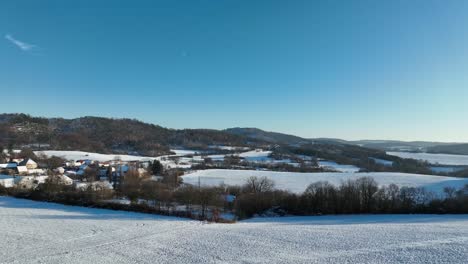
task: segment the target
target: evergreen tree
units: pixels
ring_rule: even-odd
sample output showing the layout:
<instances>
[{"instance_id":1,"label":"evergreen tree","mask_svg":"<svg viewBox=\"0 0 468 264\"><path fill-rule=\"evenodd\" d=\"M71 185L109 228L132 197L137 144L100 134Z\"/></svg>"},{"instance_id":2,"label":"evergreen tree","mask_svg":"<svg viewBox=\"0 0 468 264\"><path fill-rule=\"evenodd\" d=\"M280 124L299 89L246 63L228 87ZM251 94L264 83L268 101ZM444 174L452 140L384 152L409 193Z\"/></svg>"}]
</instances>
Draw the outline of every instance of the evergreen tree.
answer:
<instances>
[{"instance_id":1,"label":"evergreen tree","mask_svg":"<svg viewBox=\"0 0 468 264\"><path fill-rule=\"evenodd\" d=\"M163 172L163 166L158 160L154 160L152 163L151 162L149 168L151 169L149 170L152 175L161 175Z\"/></svg>"}]
</instances>

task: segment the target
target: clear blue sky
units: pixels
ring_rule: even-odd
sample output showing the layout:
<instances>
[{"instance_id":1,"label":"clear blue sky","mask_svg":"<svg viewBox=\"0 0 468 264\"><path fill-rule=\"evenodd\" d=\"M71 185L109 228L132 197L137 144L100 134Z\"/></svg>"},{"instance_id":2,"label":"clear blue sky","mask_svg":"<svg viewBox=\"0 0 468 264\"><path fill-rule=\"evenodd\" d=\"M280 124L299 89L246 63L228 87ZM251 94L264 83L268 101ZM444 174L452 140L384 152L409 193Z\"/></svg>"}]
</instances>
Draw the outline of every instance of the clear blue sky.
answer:
<instances>
[{"instance_id":1,"label":"clear blue sky","mask_svg":"<svg viewBox=\"0 0 468 264\"><path fill-rule=\"evenodd\" d=\"M130 117L172 128L197 128L258 127L266 130L290 133L306 137L337 137L347 139L382 139L468 141L468 1L437 1L425 0L403 1L336 1L212 0L120 1L2 0L0 4L0 99L0 112L23 112L33 115L70 118L88 115L114 117Z\"/></svg>"}]
</instances>

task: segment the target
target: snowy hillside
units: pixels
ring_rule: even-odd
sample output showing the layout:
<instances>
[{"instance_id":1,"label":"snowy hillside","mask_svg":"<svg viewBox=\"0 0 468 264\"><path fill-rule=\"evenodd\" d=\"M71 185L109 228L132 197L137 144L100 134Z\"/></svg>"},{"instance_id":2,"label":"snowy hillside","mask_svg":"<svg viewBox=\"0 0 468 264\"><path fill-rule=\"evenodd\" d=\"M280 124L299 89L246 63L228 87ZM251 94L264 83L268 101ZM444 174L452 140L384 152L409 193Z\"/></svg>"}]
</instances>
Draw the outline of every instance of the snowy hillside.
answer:
<instances>
[{"instance_id":1,"label":"snowy hillside","mask_svg":"<svg viewBox=\"0 0 468 264\"><path fill-rule=\"evenodd\" d=\"M453 165L468 165L468 155L464 155L442 154L420 153L400 152L387 152L388 155L397 156L401 158L409 159L413 159L426 161L432 164Z\"/></svg>"},{"instance_id":2,"label":"snowy hillside","mask_svg":"<svg viewBox=\"0 0 468 264\"><path fill-rule=\"evenodd\" d=\"M350 173L359 172L360 168L357 167L353 165L348 165L336 164L338 163L331 161L327 161L322 160L318 161L319 166L323 168L329 168L336 171L341 172L346 172Z\"/></svg>"},{"instance_id":3,"label":"snowy hillside","mask_svg":"<svg viewBox=\"0 0 468 264\"><path fill-rule=\"evenodd\" d=\"M282 172L262 171L240 170L203 170L182 176L185 183L194 184L198 184L199 177L201 184L213 186L221 184L232 185L242 185L249 177L254 176L261 177L265 176L271 179L275 182L277 188L299 193L303 192L310 183L321 181L327 181L338 186L343 181L350 179L355 179L367 176L373 177L379 185L383 185L396 184L401 187L424 187L428 190L440 193L444 187L449 186L460 188L468 183L468 179L448 177L413 174L397 173L390 173L386 172L378 173L307 173Z\"/></svg>"},{"instance_id":4,"label":"snowy hillside","mask_svg":"<svg viewBox=\"0 0 468 264\"><path fill-rule=\"evenodd\" d=\"M126 155L116 154L103 154L95 153L80 151L72 151L50 150L46 150L44 151L35 151L35 155L42 153L48 156L56 156L61 157L67 160L94 160L102 162L119 159L123 161L134 161L138 160L142 161L155 159L154 158L141 156Z\"/></svg>"},{"instance_id":5,"label":"snowy hillside","mask_svg":"<svg viewBox=\"0 0 468 264\"><path fill-rule=\"evenodd\" d=\"M466 263L468 238L468 215L387 215L304 217L268 218L259 218L235 224L206 224L199 222L160 216L68 206L3 197L0 197L0 224L2 231L0 242L0 263L104 263L116 264L125 263L328 263Z\"/></svg>"}]
</instances>

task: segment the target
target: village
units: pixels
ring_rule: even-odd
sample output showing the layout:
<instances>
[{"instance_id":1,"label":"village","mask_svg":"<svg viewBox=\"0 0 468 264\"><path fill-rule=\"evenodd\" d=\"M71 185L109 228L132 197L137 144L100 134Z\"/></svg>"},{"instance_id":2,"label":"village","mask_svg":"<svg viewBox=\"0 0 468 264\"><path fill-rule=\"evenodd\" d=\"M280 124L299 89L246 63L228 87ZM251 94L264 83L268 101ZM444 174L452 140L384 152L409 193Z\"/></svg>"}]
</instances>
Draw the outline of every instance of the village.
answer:
<instances>
[{"instance_id":1,"label":"village","mask_svg":"<svg viewBox=\"0 0 468 264\"><path fill-rule=\"evenodd\" d=\"M6 154L8 162L0 164L0 185L6 188L26 189L31 190L37 188L40 184L45 183L48 178L53 176L56 180L57 178L62 185L70 186L78 190L86 190L87 188L114 189L118 189L121 185L125 175L130 171L138 174L138 177L147 178L157 181L161 176L152 175L151 167L152 161L150 160L142 161L138 160L130 161L115 160L103 161L89 159L67 160L61 157L52 156L48 157L42 154L36 160L29 156L35 156L32 151L17 151L13 154ZM159 163L159 172L162 173L162 167Z\"/></svg>"},{"instance_id":2,"label":"village","mask_svg":"<svg viewBox=\"0 0 468 264\"><path fill-rule=\"evenodd\" d=\"M8 162L0 165L0 184L7 188L17 186L18 188L31 189L35 187L39 184L44 183L50 173L61 179L64 185L73 185L74 187L84 189L94 182L101 182L100 186L111 188L115 187L119 182L120 176L128 172L131 166L137 166L130 163L121 163L101 162L90 160L67 161L62 166L55 168L49 168L37 162L30 158L15 158ZM138 168L139 173L146 173L146 169Z\"/></svg>"},{"instance_id":3,"label":"village","mask_svg":"<svg viewBox=\"0 0 468 264\"><path fill-rule=\"evenodd\" d=\"M172 214L200 219L215 218L219 220L217 214L229 219L234 219L234 210L237 196L241 187L219 185L215 187L206 187L190 180L184 184L183 175L210 169L228 169L281 170L301 169L325 170L308 160L279 157L272 158L272 151L260 149L232 148L222 146L215 148L211 147L209 151L198 151L182 149L173 149L173 154L153 158L138 156L90 153L78 151L33 151L28 148L11 151L4 151L4 163L0 164L0 187L7 189L12 196L44 200L48 200L81 205L86 204L104 206L137 206L148 206L142 210L157 210L157 213Z\"/></svg>"},{"instance_id":4,"label":"village","mask_svg":"<svg viewBox=\"0 0 468 264\"><path fill-rule=\"evenodd\" d=\"M69 154L57 156L50 154L58 154L53 151L45 153L28 149L5 151L4 156L5 163L0 163L0 188L4 188L12 196L44 200L58 201L63 203L103 205L114 204L114 208L123 208L127 210L133 210L129 206L148 206L159 213L205 219L214 217L219 220L221 213L225 218L234 219L233 210L236 196L230 193L228 189L203 187L195 184L184 184L181 176L198 168L206 168L207 164L222 167L226 165L241 167L241 160L248 164L254 160L260 164L272 161L267 156L272 153L259 149L245 152L246 157L215 155L209 155L197 156L199 152L183 150L176 150L174 155L169 155L153 158L125 155L107 155L103 154L79 152L79 158L73 159L70 155L73 151L59 151L59 154ZM50 189L51 184L56 187ZM41 198L34 198L37 194Z\"/></svg>"}]
</instances>

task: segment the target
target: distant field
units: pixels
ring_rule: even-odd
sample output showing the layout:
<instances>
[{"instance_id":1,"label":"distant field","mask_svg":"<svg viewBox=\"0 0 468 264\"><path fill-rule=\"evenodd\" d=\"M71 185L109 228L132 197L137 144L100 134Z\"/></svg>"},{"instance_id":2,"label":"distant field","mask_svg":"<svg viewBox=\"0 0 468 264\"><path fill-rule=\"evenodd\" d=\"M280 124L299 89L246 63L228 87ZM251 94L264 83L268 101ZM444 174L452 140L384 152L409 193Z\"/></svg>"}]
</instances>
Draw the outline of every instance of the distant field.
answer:
<instances>
[{"instance_id":1,"label":"distant field","mask_svg":"<svg viewBox=\"0 0 468 264\"><path fill-rule=\"evenodd\" d=\"M468 258L468 215L380 215L266 218L257 218L235 224L211 224L169 217L69 206L3 197L0 197L0 224L1 228L0 251L0 263L47 263L51 264L88 263L116 264L125 263L312 263L445 263L459 264L465 263Z\"/></svg>"},{"instance_id":2,"label":"distant field","mask_svg":"<svg viewBox=\"0 0 468 264\"><path fill-rule=\"evenodd\" d=\"M336 171L341 172L345 172L350 173L359 172L360 168L353 165L347 165L337 164L336 162L330 161L318 161L319 166L325 168L330 168Z\"/></svg>"},{"instance_id":3,"label":"distant field","mask_svg":"<svg viewBox=\"0 0 468 264\"><path fill-rule=\"evenodd\" d=\"M442 192L444 187L449 186L457 188L461 188L468 183L468 179L457 178L416 174L396 173L383 172L381 173L374 172L370 173L306 173L284 172L263 171L243 170L203 170L182 176L184 182L196 185L199 179L202 185L215 186L220 184L233 185L242 185L249 177L254 176L261 177L265 176L271 179L275 182L277 188L291 191L297 193L303 192L309 184L320 181L327 181L338 186L343 181L350 179L355 179L366 176L373 177L379 185L384 185L395 184L401 187L423 187L431 191L438 193Z\"/></svg>"},{"instance_id":4,"label":"distant field","mask_svg":"<svg viewBox=\"0 0 468 264\"><path fill-rule=\"evenodd\" d=\"M451 165L464 165L468 166L468 155L464 155L442 154L421 153L399 152L387 152L387 154L407 159L413 159L426 161L432 164Z\"/></svg>"},{"instance_id":5,"label":"distant field","mask_svg":"<svg viewBox=\"0 0 468 264\"><path fill-rule=\"evenodd\" d=\"M114 160L118 158L123 161L130 161L141 160L141 161L145 160L156 159L155 158L140 156L127 155L113 154L104 154L88 152L80 151L73 151L51 150L45 150L43 151L35 151L35 155L42 153L48 156L56 156L61 157L67 160L84 160L89 159L103 162L106 161Z\"/></svg>"}]
</instances>

